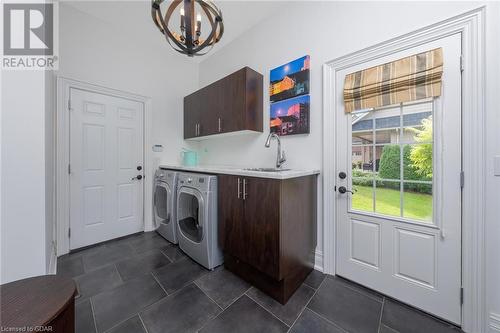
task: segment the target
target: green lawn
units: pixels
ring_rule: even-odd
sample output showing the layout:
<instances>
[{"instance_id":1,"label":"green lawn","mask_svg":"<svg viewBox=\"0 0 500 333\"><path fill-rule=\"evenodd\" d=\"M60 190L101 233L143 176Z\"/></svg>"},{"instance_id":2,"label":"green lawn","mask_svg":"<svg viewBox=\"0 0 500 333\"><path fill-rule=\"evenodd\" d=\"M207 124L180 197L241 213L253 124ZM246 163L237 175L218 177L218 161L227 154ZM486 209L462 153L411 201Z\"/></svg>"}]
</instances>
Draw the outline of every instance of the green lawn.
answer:
<instances>
[{"instance_id":1,"label":"green lawn","mask_svg":"<svg viewBox=\"0 0 500 333\"><path fill-rule=\"evenodd\" d=\"M421 220L432 220L432 195L412 192L405 192L403 196L404 205L404 217ZM396 216L400 216L400 193L398 190L382 188L376 188L376 212L382 214ZM355 185L354 188L358 190L352 197L352 208L357 210L373 212L373 194L372 187Z\"/></svg>"}]
</instances>

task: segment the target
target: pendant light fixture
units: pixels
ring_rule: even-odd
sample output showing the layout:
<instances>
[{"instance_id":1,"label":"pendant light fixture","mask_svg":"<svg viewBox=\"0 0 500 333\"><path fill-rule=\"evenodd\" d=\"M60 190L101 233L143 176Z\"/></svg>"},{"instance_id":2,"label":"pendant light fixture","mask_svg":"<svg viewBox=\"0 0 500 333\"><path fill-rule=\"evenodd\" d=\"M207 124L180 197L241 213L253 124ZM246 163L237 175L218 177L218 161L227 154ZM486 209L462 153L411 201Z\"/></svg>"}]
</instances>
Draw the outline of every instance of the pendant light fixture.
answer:
<instances>
[{"instance_id":1,"label":"pendant light fixture","mask_svg":"<svg viewBox=\"0 0 500 333\"><path fill-rule=\"evenodd\" d=\"M154 22L161 32L166 38L167 42L178 52L191 56L198 56L206 54L221 38L224 30L223 24L222 13L211 0L173 0L169 6L163 17L160 6L164 0L152 0L152 17ZM210 30L208 34L202 34L202 15L209 26ZM178 21L173 13L179 13L179 20ZM179 29L176 31L176 25Z\"/></svg>"}]
</instances>

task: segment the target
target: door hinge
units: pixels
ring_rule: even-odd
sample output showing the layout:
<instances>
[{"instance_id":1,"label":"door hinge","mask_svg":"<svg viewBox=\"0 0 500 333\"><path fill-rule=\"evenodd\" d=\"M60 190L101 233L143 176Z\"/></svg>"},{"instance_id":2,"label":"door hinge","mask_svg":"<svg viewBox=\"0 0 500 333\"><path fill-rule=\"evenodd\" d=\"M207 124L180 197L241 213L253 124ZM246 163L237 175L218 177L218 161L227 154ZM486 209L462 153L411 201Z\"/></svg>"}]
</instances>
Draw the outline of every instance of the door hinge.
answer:
<instances>
[{"instance_id":1,"label":"door hinge","mask_svg":"<svg viewBox=\"0 0 500 333\"><path fill-rule=\"evenodd\" d=\"M460 58L460 71L463 72L464 70L464 55L461 55Z\"/></svg>"},{"instance_id":2,"label":"door hinge","mask_svg":"<svg viewBox=\"0 0 500 333\"><path fill-rule=\"evenodd\" d=\"M460 176L460 186L462 190L464 188L465 178L464 173L465 172L461 171Z\"/></svg>"},{"instance_id":3,"label":"door hinge","mask_svg":"<svg viewBox=\"0 0 500 333\"><path fill-rule=\"evenodd\" d=\"M463 305L464 297L464 290L462 286L460 289L460 304Z\"/></svg>"},{"instance_id":4,"label":"door hinge","mask_svg":"<svg viewBox=\"0 0 500 333\"><path fill-rule=\"evenodd\" d=\"M72 237L71 236L71 228L68 228L68 238Z\"/></svg>"},{"instance_id":5,"label":"door hinge","mask_svg":"<svg viewBox=\"0 0 500 333\"><path fill-rule=\"evenodd\" d=\"M68 164L68 174L71 174L71 166L72 165Z\"/></svg>"}]
</instances>

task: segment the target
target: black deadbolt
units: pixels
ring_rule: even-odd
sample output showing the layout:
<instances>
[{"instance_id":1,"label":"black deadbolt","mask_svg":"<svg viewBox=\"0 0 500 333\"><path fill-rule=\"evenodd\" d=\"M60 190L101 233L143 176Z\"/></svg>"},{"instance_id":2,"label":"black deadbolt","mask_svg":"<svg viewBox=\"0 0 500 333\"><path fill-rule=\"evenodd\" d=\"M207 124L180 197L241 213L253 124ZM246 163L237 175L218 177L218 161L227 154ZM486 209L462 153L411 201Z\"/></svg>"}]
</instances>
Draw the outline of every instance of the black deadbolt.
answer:
<instances>
[{"instance_id":1,"label":"black deadbolt","mask_svg":"<svg viewBox=\"0 0 500 333\"><path fill-rule=\"evenodd\" d=\"M345 179L347 176L345 172L340 172L338 176L339 176L340 179Z\"/></svg>"},{"instance_id":2,"label":"black deadbolt","mask_svg":"<svg viewBox=\"0 0 500 333\"><path fill-rule=\"evenodd\" d=\"M139 171L142 170L142 166L137 166L137 170Z\"/></svg>"}]
</instances>

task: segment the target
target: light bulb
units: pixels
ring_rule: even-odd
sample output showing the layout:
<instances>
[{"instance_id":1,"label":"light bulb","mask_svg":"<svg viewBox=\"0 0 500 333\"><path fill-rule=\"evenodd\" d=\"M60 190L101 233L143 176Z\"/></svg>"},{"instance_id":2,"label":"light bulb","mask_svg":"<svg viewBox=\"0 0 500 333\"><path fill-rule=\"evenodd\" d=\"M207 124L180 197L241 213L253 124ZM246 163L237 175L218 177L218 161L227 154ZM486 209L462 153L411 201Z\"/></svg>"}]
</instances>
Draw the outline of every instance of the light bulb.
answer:
<instances>
[{"instance_id":1,"label":"light bulb","mask_svg":"<svg viewBox=\"0 0 500 333\"><path fill-rule=\"evenodd\" d=\"M184 7L181 7L180 10L180 15L183 16L185 15Z\"/></svg>"}]
</instances>

